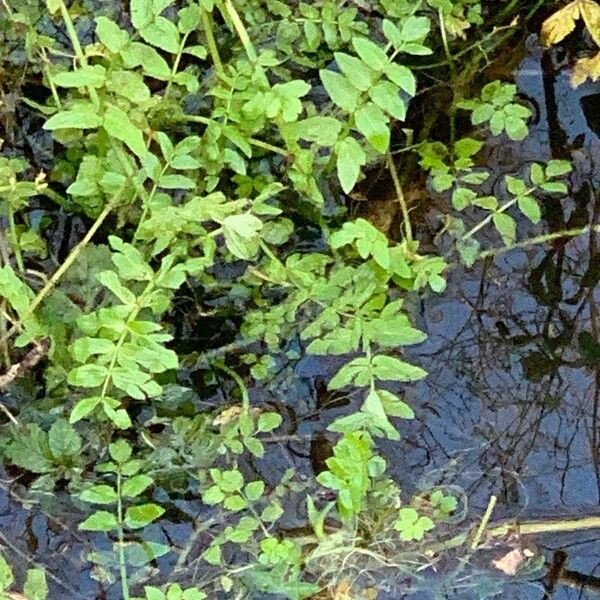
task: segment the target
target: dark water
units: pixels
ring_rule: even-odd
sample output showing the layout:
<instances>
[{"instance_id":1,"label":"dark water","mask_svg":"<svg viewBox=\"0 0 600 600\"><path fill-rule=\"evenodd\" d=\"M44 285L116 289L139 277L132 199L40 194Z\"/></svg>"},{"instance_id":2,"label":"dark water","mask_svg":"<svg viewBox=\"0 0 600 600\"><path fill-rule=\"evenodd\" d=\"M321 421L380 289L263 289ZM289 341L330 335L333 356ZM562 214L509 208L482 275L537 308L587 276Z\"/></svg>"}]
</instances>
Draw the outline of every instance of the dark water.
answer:
<instances>
[{"instance_id":1,"label":"dark water","mask_svg":"<svg viewBox=\"0 0 600 600\"><path fill-rule=\"evenodd\" d=\"M427 380L405 391L418 419L400 423L403 440L383 447L391 472L408 494L433 485L445 485L468 500L467 516L474 521L481 517L492 494L499 498L493 518L513 517L538 518L545 514L595 515L600 507L600 297L600 251L596 233L571 240L509 252L469 270L453 268L446 293L414 302L417 324L430 335L426 343L411 350L411 359L429 371ZM523 143L489 139L485 152L493 183L508 173L522 172L530 162L571 157L575 165L570 199L547 199L542 224L536 228L520 224L519 238L596 222L600 189L600 84L587 84L574 91L569 87L568 72L559 55L544 54L533 40L516 75L520 91L537 112L530 136ZM23 490L5 480L0 490L0 545L21 572L32 559L50 573L51 598L119 598L118 587L92 579L92 565L85 560L88 552L110 549L104 536L86 536L75 529L80 516L68 499L52 498L29 510L17 498ZM284 424L293 440L269 447L269 461L257 461L256 469L268 479L290 465L307 474L316 465L321 431L349 406L334 406L322 387L338 364L307 356L292 368L284 368L270 389L252 389L252 400L271 405L285 412ZM424 589L410 597L471 598L490 597L543 600L545 593L540 579L520 584L498 576L488 562L494 555L493 548L475 568L459 572L439 563L427 573ZM557 548L567 551L567 568L586 576L600 576L600 530L580 533L543 535L526 542L535 544L549 561ZM151 538L183 551L194 535L194 519L202 510L197 502L178 503L182 523L165 522L148 529ZM595 598L594 588L571 588L558 584L553 599ZM400 580L387 575L377 583L392 598L409 597ZM153 571L165 577L177 566L177 551L159 560ZM186 561L181 565L188 575L198 566ZM290 510L289 526L295 526L294 516Z\"/></svg>"}]
</instances>

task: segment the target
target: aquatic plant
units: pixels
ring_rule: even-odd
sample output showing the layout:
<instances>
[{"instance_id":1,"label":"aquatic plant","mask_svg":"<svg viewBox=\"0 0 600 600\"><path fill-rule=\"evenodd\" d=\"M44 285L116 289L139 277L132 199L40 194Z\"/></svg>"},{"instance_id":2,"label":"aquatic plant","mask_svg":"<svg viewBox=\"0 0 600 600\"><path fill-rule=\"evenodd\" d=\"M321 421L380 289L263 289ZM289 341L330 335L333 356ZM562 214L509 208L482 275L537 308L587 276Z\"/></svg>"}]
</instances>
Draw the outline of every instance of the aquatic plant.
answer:
<instances>
[{"instance_id":1,"label":"aquatic plant","mask_svg":"<svg viewBox=\"0 0 600 600\"><path fill-rule=\"evenodd\" d=\"M427 375L402 350L427 338L414 324L410 304L417 294L443 293L452 260L472 264L483 255L478 236L490 225L506 247L516 243L520 214L536 224L542 219L542 204L567 193L568 161L531 164L528 174L506 175L504 197L489 191L478 126L487 125L492 135L523 140L531 114L509 82L491 81L469 101L454 89L447 136L421 138L409 113L422 86L417 73L437 67L456 77L455 43L461 56L478 48L462 42L472 27L484 25L480 3L472 0L289 3L255 0L131 0L124 15L112 6L93 19L94 37L85 36L78 26L81 13L60 0L48 0L43 19L66 34L65 43L41 34L30 2L13 6L9 20L27 27L27 52L46 89L42 99L22 98L53 138L53 164L49 173L31 167L22 159L0 158L0 202L8 227L2 241L0 348L8 386L32 367L31 351L44 358L42 390L15 414L1 404L13 431L2 444L5 461L39 475L33 489L50 493L61 483L79 503L102 506L79 523L79 529L106 533L116 552L90 554L99 575L112 582L117 571L123 599L131 598L132 575L170 551L169 546L144 539L144 530L163 516L176 498L190 492L217 516L200 527L206 538L200 555L209 575L185 589L178 584L145 587L146 600L210 598L216 588L237 594L260 592L304 599L369 568L392 554L417 554L460 507L452 491L434 488L409 498L385 475L386 462L378 452L378 439L400 439L396 419L412 420L414 411L400 391ZM328 425L336 440L322 472L308 482L288 468L274 482L256 478L248 465L266 455L284 420L279 412L251 403L248 387L256 380L267 384L280 359L293 360L303 353L333 358L340 363L327 388L358 399L355 408ZM456 252L444 253L421 243L405 192L414 173L397 169L396 154L411 152L419 156L423 185L448 199L443 230L454 240ZM379 166L388 172L402 221L400 235L392 236L347 209L348 196ZM41 196L83 219L87 230L59 261L42 261L53 253L43 228L29 214L31 199ZM193 316L223 314L235 323L234 339L186 353L177 348L181 304ZM222 373L235 384L224 406L205 407L179 373L186 368ZM290 501L301 497L307 531L287 536L284 523ZM470 111L474 132L459 139L455 124L459 109ZM311 228L319 239L309 247L301 242Z\"/></svg>"}]
</instances>

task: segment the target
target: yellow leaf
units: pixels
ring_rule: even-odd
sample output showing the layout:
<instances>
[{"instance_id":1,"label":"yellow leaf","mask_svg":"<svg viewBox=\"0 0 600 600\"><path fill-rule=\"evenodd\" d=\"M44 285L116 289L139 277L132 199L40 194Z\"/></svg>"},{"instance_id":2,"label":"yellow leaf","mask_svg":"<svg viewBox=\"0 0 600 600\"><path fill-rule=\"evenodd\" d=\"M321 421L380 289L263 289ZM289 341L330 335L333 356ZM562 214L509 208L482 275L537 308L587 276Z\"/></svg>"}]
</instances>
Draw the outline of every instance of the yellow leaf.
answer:
<instances>
[{"instance_id":1,"label":"yellow leaf","mask_svg":"<svg viewBox=\"0 0 600 600\"><path fill-rule=\"evenodd\" d=\"M541 38L542 44L548 47L560 42L575 29L576 21L582 18L587 28L595 42L600 46L600 5L594 0L574 0L549 17L542 25L541 34Z\"/></svg>"},{"instance_id":2,"label":"yellow leaf","mask_svg":"<svg viewBox=\"0 0 600 600\"><path fill-rule=\"evenodd\" d=\"M596 44L600 46L600 5L593 0L580 0L580 13L590 34L594 40Z\"/></svg>"},{"instance_id":3,"label":"yellow leaf","mask_svg":"<svg viewBox=\"0 0 600 600\"><path fill-rule=\"evenodd\" d=\"M336 588L333 593L333 600L353 600L354 596L352 594L352 587L350 583L344 580L338 584Z\"/></svg>"},{"instance_id":4,"label":"yellow leaf","mask_svg":"<svg viewBox=\"0 0 600 600\"><path fill-rule=\"evenodd\" d=\"M577 60L572 70L570 81L573 88L577 87L589 78L594 82L600 78L600 52L594 56Z\"/></svg>"},{"instance_id":5,"label":"yellow leaf","mask_svg":"<svg viewBox=\"0 0 600 600\"><path fill-rule=\"evenodd\" d=\"M580 17L580 8L581 0L574 0L564 7L552 15L542 24L541 35L542 44L548 47L560 42L575 29L576 22Z\"/></svg>"}]
</instances>

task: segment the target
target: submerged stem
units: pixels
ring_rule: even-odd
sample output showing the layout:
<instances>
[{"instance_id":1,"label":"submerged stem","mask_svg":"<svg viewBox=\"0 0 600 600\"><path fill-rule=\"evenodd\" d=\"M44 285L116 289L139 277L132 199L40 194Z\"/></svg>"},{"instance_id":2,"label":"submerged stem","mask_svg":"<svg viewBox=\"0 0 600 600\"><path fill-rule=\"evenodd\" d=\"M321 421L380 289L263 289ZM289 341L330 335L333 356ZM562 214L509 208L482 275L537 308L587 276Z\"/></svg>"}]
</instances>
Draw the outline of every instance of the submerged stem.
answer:
<instances>
[{"instance_id":1,"label":"submerged stem","mask_svg":"<svg viewBox=\"0 0 600 600\"><path fill-rule=\"evenodd\" d=\"M118 550L120 577L123 600L130 600L125 552L125 546L123 526L123 515L122 492L122 479L121 466L119 464L117 474L117 508L118 530Z\"/></svg>"},{"instance_id":2,"label":"submerged stem","mask_svg":"<svg viewBox=\"0 0 600 600\"><path fill-rule=\"evenodd\" d=\"M390 152L388 150L387 157L388 169L389 169L393 182L397 199L400 205L403 217L406 239L409 244L412 244L413 240L412 229L408 208L398 175L396 167Z\"/></svg>"}]
</instances>

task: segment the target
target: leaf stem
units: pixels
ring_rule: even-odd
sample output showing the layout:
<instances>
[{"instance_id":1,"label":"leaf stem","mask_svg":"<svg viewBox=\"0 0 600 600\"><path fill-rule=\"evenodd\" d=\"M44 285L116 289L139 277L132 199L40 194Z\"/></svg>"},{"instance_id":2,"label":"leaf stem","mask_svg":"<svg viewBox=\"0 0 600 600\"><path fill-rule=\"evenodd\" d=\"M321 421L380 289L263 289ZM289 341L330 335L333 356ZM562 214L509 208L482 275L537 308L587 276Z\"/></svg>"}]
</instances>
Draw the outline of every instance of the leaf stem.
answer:
<instances>
[{"instance_id":1,"label":"leaf stem","mask_svg":"<svg viewBox=\"0 0 600 600\"><path fill-rule=\"evenodd\" d=\"M117 468L117 509L118 531L118 547L119 567L123 600L130 600L125 551L125 547L123 525L122 483L121 463Z\"/></svg>"},{"instance_id":2,"label":"leaf stem","mask_svg":"<svg viewBox=\"0 0 600 600\"><path fill-rule=\"evenodd\" d=\"M182 56L185 45L188 38L190 34L184 34L181 40L179 49L174 61L170 76L161 101L165 101L168 97L170 93L174 79L177 73Z\"/></svg>"},{"instance_id":3,"label":"leaf stem","mask_svg":"<svg viewBox=\"0 0 600 600\"><path fill-rule=\"evenodd\" d=\"M454 145L456 138L456 124L455 120L456 110L457 91L458 87L457 80L457 75L453 56L452 56L448 40L443 10L441 7L438 12L440 25L440 31L445 54L446 54L447 64L450 71L451 81L453 82L452 89L452 101L449 110L450 144L451 158L454 154Z\"/></svg>"},{"instance_id":4,"label":"leaf stem","mask_svg":"<svg viewBox=\"0 0 600 600\"><path fill-rule=\"evenodd\" d=\"M239 374L229 367L222 361L215 361L213 365L224 372L228 375L233 379L240 390L242 397L242 404L245 411L249 410L250 406L248 388Z\"/></svg>"},{"instance_id":5,"label":"leaf stem","mask_svg":"<svg viewBox=\"0 0 600 600\"><path fill-rule=\"evenodd\" d=\"M495 211L491 213L475 226L464 235L462 239L466 240L472 237L476 233L484 227L492 220L494 215L505 212L509 208L516 204L519 198L518 195Z\"/></svg>"},{"instance_id":6,"label":"leaf stem","mask_svg":"<svg viewBox=\"0 0 600 600\"><path fill-rule=\"evenodd\" d=\"M275 153L285 157L290 156L286 150L255 138L249 137L245 139L252 145ZM185 115L180 119L183 121L199 123L209 126L210 125L222 125L217 121L210 118L197 115Z\"/></svg>"},{"instance_id":7,"label":"leaf stem","mask_svg":"<svg viewBox=\"0 0 600 600\"><path fill-rule=\"evenodd\" d=\"M74 25L73 21L63 0L58 0L61 16L65 24L66 29L80 66L87 66L88 64L87 59L83 50L76 31ZM97 93L95 89L87 85L86 89L95 106L99 109L100 105Z\"/></svg>"},{"instance_id":8,"label":"leaf stem","mask_svg":"<svg viewBox=\"0 0 600 600\"><path fill-rule=\"evenodd\" d=\"M224 74L224 70L214 36L212 26L212 17L206 9L201 6L201 17L209 51L216 71L220 75Z\"/></svg>"},{"instance_id":9,"label":"leaf stem","mask_svg":"<svg viewBox=\"0 0 600 600\"><path fill-rule=\"evenodd\" d=\"M407 242L412 246L413 240L412 228L408 208L399 179L396 167L391 154L388 149L387 158L388 168L392 177L397 199L400 205L403 217L405 233Z\"/></svg>"},{"instance_id":10,"label":"leaf stem","mask_svg":"<svg viewBox=\"0 0 600 600\"><path fill-rule=\"evenodd\" d=\"M249 60L253 63L257 61L257 54L246 29L240 17L231 0L225 0L225 8L230 18L247 55Z\"/></svg>"}]
</instances>

